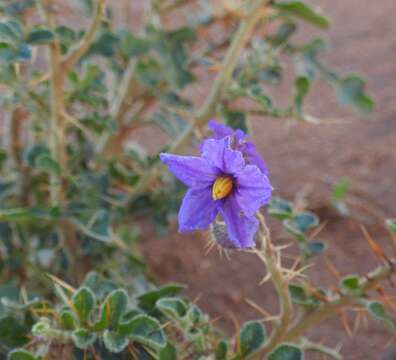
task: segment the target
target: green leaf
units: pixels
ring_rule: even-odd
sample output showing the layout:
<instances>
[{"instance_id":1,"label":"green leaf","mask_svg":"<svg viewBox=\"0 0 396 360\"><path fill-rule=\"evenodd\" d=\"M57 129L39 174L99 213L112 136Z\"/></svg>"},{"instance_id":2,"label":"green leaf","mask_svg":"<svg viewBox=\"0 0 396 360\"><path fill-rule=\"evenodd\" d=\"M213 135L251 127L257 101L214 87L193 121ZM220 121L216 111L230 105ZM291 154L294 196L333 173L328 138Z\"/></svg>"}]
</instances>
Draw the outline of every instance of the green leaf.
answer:
<instances>
[{"instance_id":1,"label":"green leaf","mask_svg":"<svg viewBox=\"0 0 396 360\"><path fill-rule=\"evenodd\" d=\"M303 103L304 99L308 92L310 88L310 82L308 78L303 76L300 76L296 78L295 83L295 97L294 99L296 108L298 113L302 114L303 107Z\"/></svg>"},{"instance_id":2,"label":"green leaf","mask_svg":"<svg viewBox=\"0 0 396 360\"><path fill-rule=\"evenodd\" d=\"M154 309L156 303L160 298L173 296L178 294L186 287L182 285L176 283L172 283L157 289L144 293L137 297L138 305L141 308L145 310L150 310Z\"/></svg>"},{"instance_id":3,"label":"green leaf","mask_svg":"<svg viewBox=\"0 0 396 360\"><path fill-rule=\"evenodd\" d=\"M245 132L247 134L248 130L246 122L246 114L240 111L233 111L226 108L223 108L222 113L224 117L226 125L234 129L239 129Z\"/></svg>"},{"instance_id":4,"label":"green leaf","mask_svg":"<svg viewBox=\"0 0 396 360\"><path fill-rule=\"evenodd\" d=\"M27 342L28 340L26 327L21 325L17 319L12 316L8 315L0 318L0 343L8 347L15 347L20 346Z\"/></svg>"},{"instance_id":5,"label":"green leaf","mask_svg":"<svg viewBox=\"0 0 396 360\"><path fill-rule=\"evenodd\" d=\"M199 325L204 323L207 322L207 315L204 314L197 305L193 304L189 306L189 308L186 315L186 319L189 321L191 326L194 327L199 327Z\"/></svg>"},{"instance_id":6,"label":"green leaf","mask_svg":"<svg viewBox=\"0 0 396 360\"><path fill-rule=\"evenodd\" d=\"M76 311L81 325L86 325L93 310L95 305L95 296L91 289L87 287L81 287L74 293L72 297L72 301L74 305Z\"/></svg>"},{"instance_id":7,"label":"green leaf","mask_svg":"<svg viewBox=\"0 0 396 360\"><path fill-rule=\"evenodd\" d=\"M376 318L376 319L383 320L387 318L387 315L385 307L380 302L374 301L370 301L369 303L368 301L367 307L369 314Z\"/></svg>"},{"instance_id":8,"label":"green leaf","mask_svg":"<svg viewBox=\"0 0 396 360\"><path fill-rule=\"evenodd\" d=\"M295 32L297 28L297 26L292 22L284 22L279 28L276 34L273 36L268 37L268 39L272 44L275 48L285 43Z\"/></svg>"},{"instance_id":9,"label":"green leaf","mask_svg":"<svg viewBox=\"0 0 396 360\"><path fill-rule=\"evenodd\" d=\"M70 310L63 310L60 315L60 318L62 326L65 330L74 330L76 326L76 320L73 314Z\"/></svg>"},{"instance_id":10,"label":"green leaf","mask_svg":"<svg viewBox=\"0 0 396 360\"><path fill-rule=\"evenodd\" d=\"M47 29L40 28L36 28L31 31L28 35L26 39L26 42L30 44L35 45L47 44L52 41L54 40L55 36L53 32Z\"/></svg>"},{"instance_id":11,"label":"green leaf","mask_svg":"<svg viewBox=\"0 0 396 360\"><path fill-rule=\"evenodd\" d=\"M385 222L386 227L387 227L392 234L396 235L396 219L387 219Z\"/></svg>"},{"instance_id":12,"label":"green leaf","mask_svg":"<svg viewBox=\"0 0 396 360\"><path fill-rule=\"evenodd\" d=\"M100 308L99 317L94 323L92 327L94 331L101 331L105 330L108 326L109 325L108 321L109 321L107 314L107 304L106 302L102 304Z\"/></svg>"},{"instance_id":13,"label":"green leaf","mask_svg":"<svg viewBox=\"0 0 396 360\"><path fill-rule=\"evenodd\" d=\"M129 342L128 338L115 332L110 331L106 330L103 335L104 344L109 351L113 353L118 353L124 350L127 346Z\"/></svg>"},{"instance_id":14,"label":"green leaf","mask_svg":"<svg viewBox=\"0 0 396 360\"><path fill-rule=\"evenodd\" d=\"M7 151L4 149L0 148L0 169L1 171L7 159L8 155L7 156Z\"/></svg>"},{"instance_id":15,"label":"green leaf","mask_svg":"<svg viewBox=\"0 0 396 360\"><path fill-rule=\"evenodd\" d=\"M215 359L218 360L226 360L227 358L228 347L228 343L226 341L222 340L223 341L220 341L216 348L215 353Z\"/></svg>"},{"instance_id":16,"label":"green leaf","mask_svg":"<svg viewBox=\"0 0 396 360\"><path fill-rule=\"evenodd\" d=\"M72 333L72 340L76 347L83 350L88 348L89 346L93 345L97 338L96 334L92 332L92 333L88 331L89 330L82 328L81 328L74 330Z\"/></svg>"},{"instance_id":17,"label":"green leaf","mask_svg":"<svg viewBox=\"0 0 396 360\"><path fill-rule=\"evenodd\" d=\"M21 43L20 43L16 46L12 46L6 43L4 43L0 42L0 61L6 62L7 63L12 62L25 61L30 60L31 56L31 49L27 44Z\"/></svg>"},{"instance_id":18,"label":"green leaf","mask_svg":"<svg viewBox=\"0 0 396 360\"><path fill-rule=\"evenodd\" d=\"M322 241L310 241L306 246L306 248L312 256L313 255L317 255L325 251L326 249L326 243Z\"/></svg>"},{"instance_id":19,"label":"green leaf","mask_svg":"<svg viewBox=\"0 0 396 360\"><path fill-rule=\"evenodd\" d=\"M124 58L129 59L133 56L138 56L147 53L152 45L150 43L147 39L138 37L133 34L128 30L122 30L119 34L120 43L119 44L121 54Z\"/></svg>"},{"instance_id":20,"label":"green leaf","mask_svg":"<svg viewBox=\"0 0 396 360\"><path fill-rule=\"evenodd\" d=\"M60 167L57 161L54 160L51 155L43 153L36 158L35 164L37 167L49 173L55 174L59 174L60 172Z\"/></svg>"},{"instance_id":21,"label":"green leaf","mask_svg":"<svg viewBox=\"0 0 396 360\"><path fill-rule=\"evenodd\" d=\"M266 332L264 326L260 322L256 321L247 321L242 327L240 331L240 351L242 358L245 358L254 352L261 348L265 341L266 337Z\"/></svg>"},{"instance_id":22,"label":"green leaf","mask_svg":"<svg viewBox=\"0 0 396 360\"><path fill-rule=\"evenodd\" d=\"M319 225L319 221L318 217L314 214L310 212L301 212L294 217L294 222L300 231L304 233L310 229Z\"/></svg>"},{"instance_id":23,"label":"green leaf","mask_svg":"<svg viewBox=\"0 0 396 360\"><path fill-rule=\"evenodd\" d=\"M279 219L280 220L288 219L292 217L293 210L291 204L288 202L277 197L274 197L271 201L268 208L268 213L275 218Z\"/></svg>"},{"instance_id":24,"label":"green leaf","mask_svg":"<svg viewBox=\"0 0 396 360\"><path fill-rule=\"evenodd\" d=\"M304 287L298 284L291 283L288 286L289 291L292 301L297 304L304 305L309 305L311 302L307 293L306 292Z\"/></svg>"},{"instance_id":25,"label":"green leaf","mask_svg":"<svg viewBox=\"0 0 396 360\"><path fill-rule=\"evenodd\" d=\"M87 56L96 55L100 55L109 58L113 57L116 53L116 49L119 43L119 40L117 36L111 32L104 29L103 31L92 44L90 48L87 53Z\"/></svg>"},{"instance_id":26,"label":"green leaf","mask_svg":"<svg viewBox=\"0 0 396 360\"><path fill-rule=\"evenodd\" d=\"M33 220L33 217L31 213L30 209L16 208L17 209L0 210L0 221L13 222L22 222L29 221Z\"/></svg>"},{"instance_id":27,"label":"green leaf","mask_svg":"<svg viewBox=\"0 0 396 360\"><path fill-rule=\"evenodd\" d=\"M396 332L396 320L391 317L387 312L383 304L379 302L375 301L367 301L366 304L367 310L368 308L368 313L376 319L381 321L389 328L394 332Z\"/></svg>"},{"instance_id":28,"label":"green leaf","mask_svg":"<svg viewBox=\"0 0 396 360\"><path fill-rule=\"evenodd\" d=\"M285 344L278 345L274 351L269 354L268 359L269 360L301 360L304 358L302 350L298 347L296 345L284 343Z\"/></svg>"},{"instance_id":29,"label":"green leaf","mask_svg":"<svg viewBox=\"0 0 396 360\"><path fill-rule=\"evenodd\" d=\"M0 42L3 41L9 42L13 44L15 44L19 43L22 39L23 35L23 31L21 23L14 18L7 18L0 22Z\"/></svg>"},{"instance_id":30,"label":"green leaf","mask_svg":"<svg viewBox=\"0 0 396 360\"><path fill-rule=\"evenodd\" d=\"M288 15L295 16L305 21L317 26L321 28L328 28L330 24L328 20L322 15L318 13L306 4L300 1L283 1L281 2L277 2L274 6L284 13Z\"/></svg>"},{"instance_id":31,"label":"green leaf","mask_svg":"<svg viewBox=\"0 0 396 360\"><path fill-rule=\"evenodd\" d=\"M161 111L153 113L153 121L161 128L171 136L175 137L182 133L186 129L187 125L187 121L177 114L172 113L165 111Z\"/></svg>"},{"instance_id":32,"label":"green leaf","mask_svg":"<svg viewBox=\"0 0 396 360\"><path fill-rule=\"evenodd\" d=\"M48 336L48 335L52 330L50 324L50 319L46 318L41 318L32 328L31 333L32 331L33 336L39 337L43 336L44 337Z\"/></svg>"},{"instance_id":33,"label":"green leaf","mask_svg":"<svg viewBox=\"0 0 396 360\"><path fill-rule=\"evenodd\" d=\"M355 75L350 75L336 82L335 84L337 96L341 104L346 105L352 104L363 114L367 115L373 111L374 105L373 100L364 93L365 83L361 78Z\"/></svg>"},{"instance_id":34,"label":"green leaf","mask_svg":"<svg viewBox=\"0 0 396 360\"><path fill-rule=\"evenodd\" d=\"M360 95L364 89L365 83L359 76L351 75L339 81L337 89L337 93L339 101L343 104L348 104L355 101Z\"/></svg>"},{"instance_id":35,"label":"green leaf","mask_svg":"<svg viewBox=\"0 0 396 360\"><path fill-rule=\"evenodd\" d=\"M354 295L360 295L361 293L360 284L360 280L359 276L355 275L349 275L341 279L340 285L343 290L348 293Z\"/></svg>"},{"instance_id":36,"label":"green leaf","mask_svg":"<svg viewBox=\"0 0 396 360\"><path fill-rule=\"evenodd\" d=\"M156 306L163 314L172 319L179 319L185 315L187 311L187 307L185 303L182 299L178 298L162 298L157 301Z\"/></svg>"},{"instance_id":37,"label":"green leaf","mask_svg":"<svg viewBox=\"0 0 396 360\"><path fill-rule=\"evenodd\" d=\"M146 315L138 315L127 322L120 324L117 332L121 335L127 336L137 342L156 348L156 349L166 347L166 338L164 333L159 322L155 319Z\"/></svg>"},{"instance_id":38,"label":"green leaf","mask_svg":"<svg viewBox=\"0 0 396 360\"><path fill-rule=\"evenodd\" d=\"M28 351L24 349L14 349L16 350L12 350L8 355L7 359L10 360L39 360L33 354Z\"/></svg>"},{"instance_id":39,"label":"green leaf","mask_svg":"<svg viewBox=\"0 0 396 360\"><path fill-rule=\"evenodd\" d=\"M105 301L105 309L108 313L108 323L110 328L116 328L118 325L121 318L127 309L128 301L128 296L125 290L119 289L114 291L109 294Z\"/></svg>"},{"instance_id":40,"label":"green leaf","mask_svg":"<svg viewBox=\"0 0 396 360\"><path fill-rule=\"evenodd\" d=\"M169 342L168 342L166 346L162 349L160 350L159 355L159 360L176 360L177 358L177 354L175 346Z\"/></svg>"},{"instance_id":41,"label":"green leaf","mask_svg":"<svg viewBox=\"0 0 396 360\"><path fill-rule=\"evenodd\" d=\"M161 68L160 64L155 60L150 58L139 61L139 62L136 66L136 76L138 81L143 85L149 87L153 87L157 86L160 82L164 80L164 75Z\"/></svg>"},{"instance_id":42,"label":"green leaf","mask_svg":"<svg viewBox=\"0 0 396 360\"><path fill-rule=\"evenodd\" d=\"M347 194L350 184L350 183L348 178L342 178L341 180L336 183L333 187L332 192L332 199L335 201L340 201L344 200Z\"/></svg>"},{"instance_id":43,"label":"green leaf","mask_svg":"<svg viewBox=\"0 0 396 360\"><path fill-rule=\"evenodd\" d=\"M169 84L174 88L181 89L193 81L194 77L187 67L188 55L184 44L195 39L195 33L193 29L188 27L179 28L178 30L169 32L160 31L150 26L147 31L152 40L153 46L158 52L163 74Z\"/></svg>"},{"instance_id":44,"label":"green leaf","mask_svg":"<svg viewBox=\"0 0 396 360\"><path fill-rule=\"evenodd\" d=\"M287 219L282 222L282 223L285 229L301 244L305 244L307 240L305 236L301 231L294 220L295 219Z\"/></svg>"}]
</instances>

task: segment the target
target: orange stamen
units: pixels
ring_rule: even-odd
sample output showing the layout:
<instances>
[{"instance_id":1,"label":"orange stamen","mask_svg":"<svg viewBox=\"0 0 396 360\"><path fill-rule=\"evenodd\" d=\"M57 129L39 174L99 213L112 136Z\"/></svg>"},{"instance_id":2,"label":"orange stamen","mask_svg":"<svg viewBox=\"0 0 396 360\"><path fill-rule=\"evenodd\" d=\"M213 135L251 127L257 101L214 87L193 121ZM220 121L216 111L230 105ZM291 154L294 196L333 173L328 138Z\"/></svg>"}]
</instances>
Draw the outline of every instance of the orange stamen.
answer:
<instances>
[{"instance_id":1,"label":"orange stamen","mask_svg":"<svg viewBox=\"0 0 396 360\"><path fill-rule=\"evenodd\" d=\"M233 182L231 177L226 176L224 177L218 177L214 183L212 189L212 196L213 200L217 200L222 199L228 196L232 190L233 186Z\"/></svg>"}]
</instances>

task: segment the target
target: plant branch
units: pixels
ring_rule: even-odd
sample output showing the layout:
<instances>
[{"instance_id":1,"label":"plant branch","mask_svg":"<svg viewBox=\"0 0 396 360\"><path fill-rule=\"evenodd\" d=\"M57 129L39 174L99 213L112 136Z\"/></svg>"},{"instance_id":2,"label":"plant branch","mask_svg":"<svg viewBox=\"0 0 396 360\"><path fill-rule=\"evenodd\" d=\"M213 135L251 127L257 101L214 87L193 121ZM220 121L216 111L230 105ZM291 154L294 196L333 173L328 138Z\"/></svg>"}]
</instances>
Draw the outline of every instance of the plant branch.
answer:
<instances>
[{"instance_id":1,"label":"plant branch","mask_svg":"<svg viewBox=\"0 0 396 360\"><path fill-rule=\"evenodd\" d=\"M137 58L131 58L123 75L122 79L121 84L110 109L110 114L112 119L114 119L119 129L122 128L123 123L123 119L131 104L131 99L134 92L136 88L135 73L137 62ZM101 140L99 144L99 151L103 153L108 154L112 148L111 143L112 145L119 135L119 130L117 133L112 135L106 134L104 136Z\"/></svg>"},{"instance_id":2,"label":"plant branch","mask_svg":"<svg viewBox=\"0 0 396 360\"><path fill-rule=\"evenodd\" d=\"M296 341L309 330L328 318L338 313L342 308L356 304L360 305L360 297L344 294L340 292L314 310L306 313L303 317L296 320L295 322L277 342L270 341L260 350L259 354L262 355L268 354L273 348L281 342ZM363 294L374 289L384 280L389 278L396 273L396 259L392 259L385 265L379 267L367 275L361 282L360 288Z\"/></svg>"},{"instance_id":3,"label":"plant branch","mask_svg":"<svg viewBox=\"0 0 396 360\"><path fill-rule=\"evenodd\" d=\"M92 42L102 19L105 7L106 0L98 0L98 6L97 4L95 15L90 26L78 44L73 48L69 52L62 61L62 71L65 73L69 72L71 68L75 65L88 49Z\"/></svg>"},{"instance_id":4,"label":"plant branch","mask_svg":"<svg viewBox=\"0 0 396 360\"><path fill-rule=\"evenodd\" d=\"M57 160L61 171L61 175L55 174L50 174L50 194L52 205L59 205L62 201L62 181L61 177L64 173L66 169L66 161L65 136L64 132L65 128L65 123L63 115L64 109L65 107L63 90L64 92L64 74L61 70L61 56L59 44L60 43L56 42L49 44L50 83L50 118L49 141L49 145L51 152L53 158ZM51 13L43 5L42 9L45 16L50 27L54 28L55 24Z\"/></svg>"},{"instance_id":5,"label":"plant branch","mask_svg":"<svg viewBox=\"0 0 396 360\"><path fill-rule=\"evenodd\" d=\"M333 349L322 345L320 344L314 343L304 338L301 343L301 348L305 351L317 352L332 358L336 360L342 360L343 358L342 356L337 349Z\"/></svg>"},{"instance_id":6,"label":"plant branch","mask_svg":"<svg viewBox=\"0 0 396 360\"><path fill-rule=\"evenodd\" d=\"M279 253L277 251L273 246L270 239L270 234L263 216L258 212L258 216L260 223L259 239L262 241L258 245L257 254L265 264L271 280L277 292L280 305L280 311L279 320L275 325L272 333L266 345L266 346L271 348L275 345L279 343L286 333L293 316L293 306L288 287L289 281L284 275L282 267L280 263Z\"/></svg>"}]
</instances>

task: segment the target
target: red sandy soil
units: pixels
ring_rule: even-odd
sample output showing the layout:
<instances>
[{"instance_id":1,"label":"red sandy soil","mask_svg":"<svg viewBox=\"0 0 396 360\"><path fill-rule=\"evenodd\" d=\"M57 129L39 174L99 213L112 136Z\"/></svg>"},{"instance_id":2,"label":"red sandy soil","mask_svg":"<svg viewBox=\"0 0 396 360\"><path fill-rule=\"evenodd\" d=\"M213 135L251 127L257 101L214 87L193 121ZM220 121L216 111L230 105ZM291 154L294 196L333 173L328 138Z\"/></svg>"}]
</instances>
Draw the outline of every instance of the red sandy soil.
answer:
<instances>
[{"instance_id":1,"label":"red sandy soil","mask_svg":"<svg viewBox=\"0 0 396 360\"><path fill-rule=\"evenodd\" d=\"M394 19L396 5L394 0L341 0L331 1L321 0L316 2L329 16L333 24L329 34L332 51L325 55L326 62L331 66L345 72L353 71L364 75L368 81L368 88L377 101L376 113L369 119L362 119L348 110L338 108L333 91L323 82L319 81L308 102L307 111L329 120L320 126L305 124L291 125L284 122L262 118L252 119L253 139L268 163L276 194L292 200L296 193L308 196L307 204L328 224L319 236L329 244L326 254L316 259L315 265L310 271L314 284L336 285L337 280L324 264L325 257L331 261L341 275L353 273L363 274L378 265L359 227L362 222L373 236L390 254L394 252L389 236L383 227L381 219L396 216L396 188L394 184L396 173L396 119L395 91L396 69L396 23ZM265 274L264 266L252 255L237 252L231 254L231 261L220 259L216 250L205 256L206 234L178 234L175 227L169 236L160 238L152 233L146 234L143 249L152 271L161 283L177 281L188 285L187 295L191 298L200 297L198 304L214 317L223 317L217 324L230 333L233 329L233 316L239 323L261 316L244 301L247 297L271 312L277 312L277 301L274 290L269 284L258 286L259 282ZM342 352L346 359L380 359L383 352L391 348L389 331L371 321L367 330L361 328L351 339L346 333L338 318L324 322L310 337L314 340L322 340L328 347L343 343ZM344 219L327 207L330 188L329 183L333 183L346 175L351 182L352 217ZM287 242L287 236L278 226L271 223L273 242ZM351 312L347 315L353 328L355 314ZM306 28L307 36L312 28Z\"/></svg>"}]
</instances>

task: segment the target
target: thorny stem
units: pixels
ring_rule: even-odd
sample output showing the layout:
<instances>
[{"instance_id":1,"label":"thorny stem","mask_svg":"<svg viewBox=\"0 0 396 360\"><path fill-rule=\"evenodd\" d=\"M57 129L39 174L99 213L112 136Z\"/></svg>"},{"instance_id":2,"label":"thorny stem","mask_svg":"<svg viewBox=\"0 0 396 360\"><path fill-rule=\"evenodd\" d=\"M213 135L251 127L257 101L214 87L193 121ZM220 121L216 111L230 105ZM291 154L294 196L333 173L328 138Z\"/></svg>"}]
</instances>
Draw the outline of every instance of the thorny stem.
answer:
<instances>
[{"instance_id":1,"label":"thorny stem","mask_svg":"<svg viewBox=\"0 0 396 360\"><path fill-rule=\"evenodd\" d=\"M94 19L91 25L77 46L64 58L62 58L58 41L54 42L49 45L50 81L51 90L50 109L51 113L50 120L50 135L49 144L53 158L57 160L60 168L60 176L57 174L51 174L50 179L50 196L52 205L59 205L63 203L62 178L65 176L67 167L66 138L66 127L64 95L64 91L66 75L84 54L91 44L101 20L106 0L99 0ZM47 8L48 4L45 0L43 3L38 2L41 11L47 22L50 27L56 27L50 10Z\"/></svg>"},{"instance_id":2,"label":"thorny stem","mask_svg":"<svg viewBox=\"0 0 396 360\"><path fill-rule=\"evenodd\" d=\"M303 338L300 344L301 348L305 351L318 352L326 355L336 360L342 360L343 358L342 356L337 349L333 349L322 345L320 344L314 343L305 338Z\"/></svg>"},{"instance_id":3,"label":"thorny stem","mask_svg":"<svg viewBox=\"0 0 396 360\"><path fill-rule=\"evenodd\" d=\"M106 0L99 0L96 11L95 17L90 27L78 45L64 58L62 58L59 42L52 42L49 46L50 86L50 120L49 143L50 150L53 158L57 160L60 170L60 174L50 173L50 199L53 206L63 206L65 201L65 195L63 189L63 180L66 176L67 168L66 131L67 120L65 116L66 110L64 93L65 89L65 81L67 74L83 55L90 46L100 22ZM75 260L74 263L78 264L76 251L76 228L64 220L62 224L61 238L64 242L68 250L70 257ZM49 25L52 29L56 25L47 1L38 2L39 9ZM80 273L76 268L76 274Z\"/></svg>"},{"instance_id":4,"label":"thorny stem","mask_svg":"<svg viewBox=\"0 0 396 360\"><path fill-rule=\"evenodd\" d=\"M283 273L280 261L279 253L272 245L269 231L266 225L265 218L258 212L258 216L260 223L260 227L259 238L261 242L258 246L257 255L262 259L265 264L271 280L277 292L280 305L280 311L279 320L275 325L272 333L265 347L272 347L280 341L285 335L293 316L293 306L288 287L289 282Z\"/></svg>"},{"instance_id":5,"label":"thorny stem","mask_svg":"<svg viewBox=\"0 0 396 360\"><path fill-rule=\"evenodd\" d=\"M354 305L361 305L361 298L340 292L329 299L314 310L306 313L295 320L293 324L290 324L292 319L291 314L292 309L287 308L292 305L282 291L288 290L281 287L282 281L280 275L273 268L274 263L271 259L271 254L265 250L266 243L264 243L264 250L258 253L261 258L265 261L272 280L278 292L281 304L281 311L280 320L269 340L259 352L253 355L264 356L271 352L280 342L293 342L297 341L308 331L313 328L326 319L338 313L343 307ZM377 268L362 279L360 288L363 294L376 288L379 283L389 278L396 273L396 259L391 259L384 265ZM265 236L266 241L268 244L268 236Z\"/></svg>"},{"instance_id":6,"label":"thorny stem","mask_svg":"<svg viewBox=\"0 0 396 360\"><path fill-rule=\"evenodd\" d=\"M287 332L284 339L286 341L292 341L303 335L306 331L319 323L325 319L337 313L342 307L350 305L359 304L359 298L344 294L337 295L332 299L325 303L315 310L306 314L303 318L298 320ZM373 289L375 289L380 282L390 277L396 273L396 259L391 259L386 265L378 267L378 268L370 273L362 280L361 287L362 293L365 293Z\"/></svg>"},{"instance_id":7,"label":"thorny stem","mask_svg":"<svg viewBox=\"0 0 396 360\"><path fill-rule=\"evenodd\" d=\"M214 116L216 112L216 107L221 101L224 95L224 91L229 83L241 52L249 40L252 33L255 27L260 20L267 20L268 16L266 15L268 0L257 0L252 3L249 14L242 20L236 33L232 40L222 64L222 69L215 81L203 105L195 116L195 119L186 129L169 147L169 151L173 153L179 153L188 142L196 130L206 124L210 118ZM157 178L161 172L162 164L157 164L143 177L134 189L133 196L137 196L146 191Z\"/></svg>"}]
</instances>

